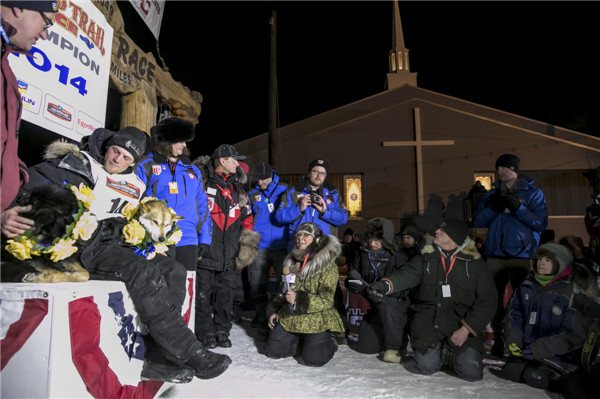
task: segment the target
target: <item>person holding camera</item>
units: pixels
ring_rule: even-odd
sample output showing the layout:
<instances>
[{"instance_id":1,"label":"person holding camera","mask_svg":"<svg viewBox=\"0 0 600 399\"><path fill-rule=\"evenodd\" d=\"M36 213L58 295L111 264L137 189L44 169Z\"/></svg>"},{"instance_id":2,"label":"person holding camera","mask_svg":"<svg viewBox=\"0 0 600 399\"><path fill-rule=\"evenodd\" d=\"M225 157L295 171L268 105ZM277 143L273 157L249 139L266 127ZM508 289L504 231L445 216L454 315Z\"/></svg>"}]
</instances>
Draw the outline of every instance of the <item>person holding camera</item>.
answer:
<instances>
[{"instance_id":1,"label":"person holding camera","mask_svg":"<svg viewBox=\"0 0 600 399\"><path fill-rule=\"evenodd\" d=\"M329 164L321 159L315 159L309 163L307 176L302 178L294 187L289 189L282 197L282 203L276 214L276 218L279 223L289 223L290 238L294 236L298 227L305 222L310 222L315 224L322 230L324 235L335 234L337 227L347 224L348 212L338 190L326 180Z\"/></svg>"}]
</instances>

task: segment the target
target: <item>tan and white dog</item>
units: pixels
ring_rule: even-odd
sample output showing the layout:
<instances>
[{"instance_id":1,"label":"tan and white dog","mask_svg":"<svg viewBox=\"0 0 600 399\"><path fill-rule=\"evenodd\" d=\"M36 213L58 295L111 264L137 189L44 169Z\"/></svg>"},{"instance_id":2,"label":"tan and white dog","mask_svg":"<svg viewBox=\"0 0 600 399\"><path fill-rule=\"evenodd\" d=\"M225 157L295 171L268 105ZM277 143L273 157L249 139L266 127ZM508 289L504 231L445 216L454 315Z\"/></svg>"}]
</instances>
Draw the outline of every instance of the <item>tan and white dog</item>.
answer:
<instances>
[{"instance_id":1,"label":"tan and white dog","mask_svg":"<svg viewBox=\"0 0 600 399\"><path fill-rule=\"evenodd\" d=\"M153 242L162 243L166 241L168 233L170 232L175 222L184 218L175 213L172 209L167 207L163 201L149 201L139 205L138 214L138 219L140 223L150 235Z\"/></svg>"}]
</instances>

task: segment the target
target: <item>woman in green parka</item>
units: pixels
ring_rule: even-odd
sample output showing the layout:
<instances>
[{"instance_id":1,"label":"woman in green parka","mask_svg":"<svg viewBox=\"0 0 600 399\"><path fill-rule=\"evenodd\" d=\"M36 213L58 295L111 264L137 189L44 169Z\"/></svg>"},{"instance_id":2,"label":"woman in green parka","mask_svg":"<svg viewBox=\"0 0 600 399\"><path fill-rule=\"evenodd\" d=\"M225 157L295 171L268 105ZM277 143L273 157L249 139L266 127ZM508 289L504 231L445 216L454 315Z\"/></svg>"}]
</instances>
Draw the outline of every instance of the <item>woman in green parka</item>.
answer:
<instances>
[{"instance_id":1,"label":"woman in green parka","mask_svg":"<svg viewBox=\"0 0 600 399\"><path fill-rule=\"evenodd\" d=\"M299 361L305 365L321 367L332 358L336 348L331 332L344 332L344 325L334 305L334 295L338 282L338 268L334 260L341 254L341 244L336 237L329 235L324 236L320 228L313 223L307 222L298 227L295 237L295 245L284 261L284 277L289 288L285 293L277 297L267 306L268 324L271 329L267 345L266 356L273 358L282 358L296 355L298 347L300 351Z\"/></svg>"}]
</instances>

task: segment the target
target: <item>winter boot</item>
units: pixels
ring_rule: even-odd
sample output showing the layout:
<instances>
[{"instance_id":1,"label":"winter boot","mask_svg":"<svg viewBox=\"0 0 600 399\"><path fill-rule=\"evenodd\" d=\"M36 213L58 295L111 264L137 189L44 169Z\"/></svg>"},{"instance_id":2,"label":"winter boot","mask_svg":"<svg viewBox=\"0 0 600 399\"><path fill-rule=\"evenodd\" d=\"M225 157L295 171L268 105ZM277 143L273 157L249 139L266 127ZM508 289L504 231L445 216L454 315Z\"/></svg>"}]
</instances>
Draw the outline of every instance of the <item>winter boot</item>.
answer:
<instances>
[{"instance_id":1,"label":"winter boot","mask_svg":"<svg viewBox=\"0 0 600 399\"><path fill-rule=\"evenodd\" d=\"M217 347L217 342L214 334L207 334L203 337L201 337L197 336L198 340L202 343L205 348L209 349L213 349Z\"/></svg>"},{"instance_id":2,"label":"winter boot","mask_svg":"<svg viewBox=\"0 0 600 399\"><path fill-rule=\"evenodd\" d=\"M227 333L225 332L217 332L216 335L216 345L219 347L226 348L230 348L232 347L232 343L229 338Z\"/></svg>"},{"instance_id":3,"label":"winter boot","mask_svg":"<svg viewBox=\"0 0 600 399\"><path fill-rule=\"evenodd\" d=\"M175 383L188 383L192 381L194 376L194 372L189 366L178 366L168 362L160 363L147 359L145 359L141 375L141 380L143 381L148 380Z\"/></svg>"},{"instance_id":4,"label":"winter boot","mask_svg":"<svg viewBox=\"0 0 600 399\"><path fill-rule=\"evenodd\" d=\"M202 379L212 379L222 374L228 367L231 363L231 359L227 355L217 354L210 351L204 348L202 348L185 363L190 367L191 367L196 377Z\"/></svg>"},{"instance_id":5,"label":"winter boot","mask_svg":"<svg viewBox=\"0 0 600 399\"><path fill-rule=\"evenodd\" d=\"M402 358L399 353L398 350L392 349L388 349L384 352L383 357L383 361L389 363L400 363L402 359Z\"/></svg>"}]
</instances>

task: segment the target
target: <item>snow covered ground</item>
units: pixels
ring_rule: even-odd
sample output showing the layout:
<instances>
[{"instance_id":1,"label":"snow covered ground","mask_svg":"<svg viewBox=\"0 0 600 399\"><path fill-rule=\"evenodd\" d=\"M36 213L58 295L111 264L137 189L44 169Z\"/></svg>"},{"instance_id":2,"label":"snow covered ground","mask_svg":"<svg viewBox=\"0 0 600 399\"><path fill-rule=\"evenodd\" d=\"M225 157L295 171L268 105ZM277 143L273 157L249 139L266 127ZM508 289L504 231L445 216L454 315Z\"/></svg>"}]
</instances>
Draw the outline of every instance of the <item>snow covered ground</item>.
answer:
<instances>
[{"instance_id":1,"label":"snow covered ground","mask_svg":"<svg viewBox=\"0 0 600 399\"><path fill-rule=\"evenodd\" d=\"M497 378L486 369L483 380L475 383L469 383L440 371L432 376L423 376L410 373L401 365L384 363L374 355L366 355L353 351L347 346L341 346L331 361L322 368L308 367L301 365L293 358L273 360L260 353L265 345L266 337L259 335L257 330L251 329L249 321L244 321L239 325L234 325L231 332L232 348L227 349L217 348L216 352L229 354L233 362L224 374L212 380L203 380L195 379L189 384L176 385L163 393L161 398L361 398L395 398L451 399L456 398L508 399L513 398L526 399L535 398L561 397L521 384L513 383Z\"/></svg>"}]
</instances>

